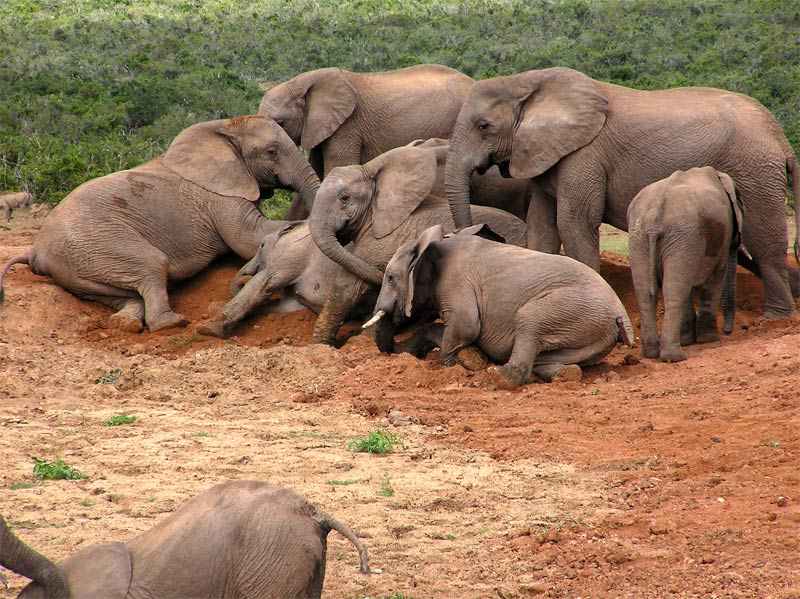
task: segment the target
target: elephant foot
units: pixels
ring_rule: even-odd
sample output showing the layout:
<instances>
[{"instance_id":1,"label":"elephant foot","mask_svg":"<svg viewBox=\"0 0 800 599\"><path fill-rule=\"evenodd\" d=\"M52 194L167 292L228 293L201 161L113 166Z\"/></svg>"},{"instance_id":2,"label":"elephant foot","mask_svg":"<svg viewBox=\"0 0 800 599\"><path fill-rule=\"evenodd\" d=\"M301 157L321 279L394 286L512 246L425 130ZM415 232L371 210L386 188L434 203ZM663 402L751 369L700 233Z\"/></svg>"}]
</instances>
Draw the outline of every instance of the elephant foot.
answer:
<instances>
[{"instance_id":1,"label":"elephant foot","mask_svg":"<svg viewBox=\"0 0 800 599\"><path fill-rule=\"evenodd\" d=\"M542 364L534 367L533 371L536 376L547 382L576 382L581 380L582 376L582 371L579 365L575 364Z\"/></svg>"},{"instance_id":2,"label":"elephant foot","mask_svg":"<svg viewBox=\"0 0 800 599\"><path fill-rule=\"evenodd\" d=\"M660 358L660 345L657 341L656 343L644 343L642 346L641 354L643 358L656 359Z\"/></svg>"},{"instance_id":3,"label":"elephant foot","mask_svg":"<svg viewBox=\"0 0 800 599\"><path fill-rule=\"evenodd\" d=\"M486 369L487 377L490 383L497 389L510 390L514 390L526 382L519 379L519 375L512 369L510 369L506 366L492 366Z\"/></svg>"},{"instance_id":4,"label":"elephant foot","mask_svg":"<svg viewBox=\"0 0 800 599\"><path fill-rule=\"evenodd\" d=\"M764 310L763 318L767 320L777 320L786 319L794 317L798 313L794 310L784 309L774 309L768 308Z\"/></svg>"},{"instance_id":5,"label":"elephant foot","mask_svg":"<svg viewBox=\"0 0 800 599\"><path fill-rule=\"evenodd\" d=\"M696 339L696 343L700 344L705 343L715 342L720 340L719 331L713 330L711 331L698 332Z\"/></svg>"},{"instance_id":6,"label":"elephant foot","mask_svg":"<svg viewBox=\"0 0 800 599\"><path fill-rule=\"evenodd\" d=\"M226 330L226 328L221 321L215 320L209 320L198 325L195 331L199 334L207 336L211 336L224 339L230 336L230 332Z\"/></svg>"},{"instance_id":7,"label":"elephant foot","mask_svg":"<svg viewBox=\"0 0 800 599\"><path fill-rule=\"evenodd\" d=\"M472 371L477 371L485 369L488 363L488 360L483 352L475 346L469 346L460 350L457 357L457 362L466 369Z\"/></svg>"},{"instance_id":8,"label":"elephant foot","mask_svg":"<svg viewBox=\"0 0 800 599\"><path fill-rule=\"evenodd\" d=\"M186 327L190 321L183 316L172 311L168 311L161 314L152 321L148 321L147 325L150 331L154 332L172 328Z\"/></svg>"},{"instance_id":9,"label":"elephant foot","mask_svg":"<svg viewBox=\"0 0 800 599\"><path fill-rule=\"evenodd\" d=\"M696 335L694 330L689 331L681 331L680 340L680 345L683 346L691 345L697 343Z\"/></svg>"},{"instance_id":10,"label":"elephant foot","mask_svg":"<svg viewBox=\"0 0 800 599\"><path fill-rule=\"evenodd\" d=\"M679 347L675 348L662 348L660 354L660 358L662 362L672 363L677 362L683 361L687 359L686 353Z\"/></svg>"},{"instance_id":11,"label":"elephant foot","mask_svg":"<svg viewBox=\"0 0 800 599\"><path fill-rule=\"evenodd\" d=\"M109 327L130 333L141 333L144 327L142 321L134 316L133 316L123 311L114 314L109 317Z\"/></svg>"}]
</instances>

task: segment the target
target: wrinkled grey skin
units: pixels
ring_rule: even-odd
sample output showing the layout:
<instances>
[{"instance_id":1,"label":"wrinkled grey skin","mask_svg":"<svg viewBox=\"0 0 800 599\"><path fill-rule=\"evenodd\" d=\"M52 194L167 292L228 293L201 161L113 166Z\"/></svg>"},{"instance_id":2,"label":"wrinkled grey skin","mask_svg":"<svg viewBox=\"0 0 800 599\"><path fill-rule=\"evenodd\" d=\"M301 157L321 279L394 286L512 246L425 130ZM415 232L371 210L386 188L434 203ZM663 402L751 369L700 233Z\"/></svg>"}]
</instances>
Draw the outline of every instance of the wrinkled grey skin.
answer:
<instances>
[{"instance_id":1,"label":"wrinkled grey skin","mask_svg":"<svg viewBox=\"0 0 800 599\"><path fill-rule=\"evenodd\" d=\"M343 268L323 254L311 237L307 221L288 222L278 231L265 237L255 256L238 271L231 284L231 294L235 297L227 303L219 317L198 326L198 333L225 338L230 336L238 324L267 300L274 293L280 291L283 296L276 305L268 306L264 313L280 313L307 308L318 314L321 310L337 278L356 280L355 276L346 272ZM347 316L354 319L369 312L377 294L371 292L360 301L354 300L354 311ZM245 277L252 277L245 282Z\"/></svg>"},{"instance_id":2,"label":"wrinkled grey skin","mask_svg":"<svg viewBox=\"0 0 800 599\"><path fill-rule=\"evenodd\" d=\"M505 364L491 369L491 379L501 388L514 388L527 383L532 371L545 380L550 380L571 364L582 366L597 364L621 340L632 346L634 337L633 327L621 301L600 275L587 266L567 257L538 252L495 242L478 236L484 226L475 226L445 238L443 226L434 226L422 233L418 239L401 245L388 264L375 309L385 313L384 320L407 317L417 310L428 311L432 320L441 317L445 325L432 325L431 337L441 348L441 364L454 365L461 349L476 343L492 360Z\"/></svg>"},{"instance_id":3,"label":"wrinkled grey skin","mask_svg":"<svg viewBox=\"0 0 800 599\"><path fill-rule=\"evenodd\" d=\"M250 260L265 235L281 226L264 219L255 206L262 194L270 195L275 187L295 188L311 206L320 181L306 159L281 128L264 116L249 116L196 124L178 135L164 155L138 167L91 180L73 191L48 216L32 249L8 262L0 275L0 293L3 276L14 263L27 263L34 273L51 276L62 287L83 298L99 301L120 311L110 317L112 326L138 332L145 322L151 332L188 323L168 305L167 285L194 276L218 256L231 250Z\"/></svg>"},{"instance_id":4,"label":"wrinkled grey skin","mask_svg":"<svg viewBox=\"0 0 800 599\"><path fill-rule=\"evenodd\" d=\"M331 171L320 187L309 221L312 237L322 251L359 279L338 277L316 324L314 338L316 342L331 343L346 314L350 312L354 299L362 297L369 285L380 286L383 276L383 269L397 248L407 241L414 239L425 229L435 224L442 224L452 231L449 209L445 200L429 195L436 181L437 168L436 153L433 148L406 146L385 153L362 166L339 167ZM509 243L521 245L525 242L525 223L504 211L482 206L472 206L474 217L486 223ZM377 340L382 351L391 351L391 341L388 346ZM352 241L354 245L350 252L342 246ZM387 332L383 339L391 339Z\"/></svg>"},{"instance_id":5,"label":"wrinkled grey skin","mask_svg":"<svg viewBox=\"0 0 800 599\"><path fill-rule=\"evenodd\" d=\"M729 334L732 330L735 306L735 273L738 253L741 245L742 212L733 181L727 174L718 172L713 167L701 167L675 173L644 188L632 201L627 212L629 231L629 260L641 317L642 341L642 356L649 358L660 358L666 362L676 362L687 359L681 345L719 341L716 316L722 302L724 318L724 333ZM664 317L660 343L656 323L656 309L660 287L664 293ZM695 293L699 299L699 312L695 313Z\"/></svg>"},{"instance_id":6,"label":"wrinkled grey skin","mask_svg":"<svg viewBox=\"0 0 800 599\"><path fill-rule=\"evenodd\" d=\"M28 207L34 199L34 195L27 191L22 191L20 192L6 192L0 193L0 209L4 210L6 222L10 222L13 209L23 207Z\"/></svg>"},{"instance_id":7,"label":"wrinkled grey skin","mask_svg":"<svg viewBox=\"0 0 800 599\"><path fill-rule=\"evenodd\" d=\"M503 174L533 180L528 220L528 247L556 254L563 243L566 254L598 270L599 264L599 226L603 221L627 231L626 213L629 203L642 188L679 170L709 165L733 177L748 217L743 229L744 241L755 260L739 257L739 262L762 278L766 293L765 318L789 317L796 311L792 294L800 293L797 271L787 268L785 214L787 173L791 175L793 195L800 195L800 172L796 157L773 115L752 98L723 90L704 88L685 88L656 91L640 91L596 81L579 72L559 67L480 81L472 87L454 128L446 168L446 189L456 227L463 228L471 223L468 212L470 175L497 164Z\"/></svg>"},{"instance_id":8,"label":"wrinkled grey skin","mask_svg":"<svg viewBox=\"0 0 800 599\"><path fill-rule=\"evenodd\" d=\"M364 163L393 148L403 146L415 140L433 137L449 137L464 99L474 82L471 78L451 68L438 65L419 65L394 71L367 73L356 73L337 68L325 68L307 72L275 86L265 93L258 111L278 122L296 143L309 153L309 159L321 180L335 167ZM285 217L291 220L304 218L309 214L296 198Z\"/></svg>"},{"instance_id":9,"label":"wrinkled grey skin","mask_svg":"<svg viewBox=\"0 0 800 599\"><path fill-rule=\"evenodd\" d=\"M325 572L326 538L329 530L336 530L352 542L359 552L361 572L369 574L368 553L355 535L344 525L309 503L304 497L274 484L251 481L237 481L217 485L188 501L159 524L124 544L118 542L92 545L69 557L57 565L20 541L0 516L0 565L33 580L17 597L24 599L52 598L133 599L144 597L178 599L203 597L263 599L269 597L292 599L318 599L321 595Z\"/></svg>"}]
</instances>

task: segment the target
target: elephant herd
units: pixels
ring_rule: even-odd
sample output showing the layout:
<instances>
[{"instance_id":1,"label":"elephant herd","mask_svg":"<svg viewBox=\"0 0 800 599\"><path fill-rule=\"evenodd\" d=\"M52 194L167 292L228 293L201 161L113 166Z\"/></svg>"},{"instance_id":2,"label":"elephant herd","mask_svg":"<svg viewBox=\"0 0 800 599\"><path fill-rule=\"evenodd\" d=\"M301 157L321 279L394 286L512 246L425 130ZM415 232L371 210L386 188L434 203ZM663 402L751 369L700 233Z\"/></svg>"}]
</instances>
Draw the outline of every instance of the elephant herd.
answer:
<instances>
[{"instance_id":1,"label":"elephant herd","mask_svg":"<svg viewBox=\"0 0 800 599\"><path fill-rule=\"evenodd\" d=\"M790 179L794 199L800 198L798 160L774 117L757 101L741 94L703 87L644 92L602 82L567 68L550 68L476 82L448 66L423 65L390 72L354 73L333 67L309 72L272 87L262 99L258 114L196 124L181 132L163 155L132 169L88 181L69 194L48 216L34 245L2 268L0 284L12 265L23 263L77 295L112 307L111 325L134 332L188 325L187 319L170 308L168 287L199 272L229 250L248 260L231 283L232 298L218 316L197 325L198 333L226 337L274 292L282 292L278 312L307 307L318 314L313 341L331 344L345 319L370 315L376 343L382 352L407 351L420 356L439 346L443 365L455 364L461 352L481 349L494 363L487 377L503 389L526 385L532 372L544 380L580 378L580 367L597 363L619 342L634 346L634 328L619 298L599 273L599 226L604 222L630 232L630 264L641 314L642 355L671 362L686 359L681 345L717 339L716 314L722 301L725 333L732 329L736 262L760 276L765 286L765 318L793 316L800 274L787 265L786 190ZM298 521L292 533L313 548L298 556L285 546L287 530L266 530L262 546L241 548L296 562L303 572L281 580L262 573L222 572L217 596L319 597L324 571L325 534L335 528L356 544L366 571L366 552L348 529L287 492L253 485L209 490L149 533L115 549L121 570L106 580L105 597L126 596L114 590L131 584L130 553L141 551L156 564L158 551L178 550L171 540L177 516L219 518L226 526L249 527L226 518L224 503L248 503L247 517L258 519L264 502L276 504ZM0 522L0 563L38 580L56 581L59 568L19 569L20 555L28 550ZM255 205L279 187L297 192L284 221L267 221ZM178 597L209 593L180 581L148 592ZM75 586L99 575L99 559L72 574ZM656 302L663 287L665 314L660 340L655 325ZM412 322L419 325L410 339L397 344L396 331ZM212 547L182 558L201 568Z\"/></svg>"}]
</instances>

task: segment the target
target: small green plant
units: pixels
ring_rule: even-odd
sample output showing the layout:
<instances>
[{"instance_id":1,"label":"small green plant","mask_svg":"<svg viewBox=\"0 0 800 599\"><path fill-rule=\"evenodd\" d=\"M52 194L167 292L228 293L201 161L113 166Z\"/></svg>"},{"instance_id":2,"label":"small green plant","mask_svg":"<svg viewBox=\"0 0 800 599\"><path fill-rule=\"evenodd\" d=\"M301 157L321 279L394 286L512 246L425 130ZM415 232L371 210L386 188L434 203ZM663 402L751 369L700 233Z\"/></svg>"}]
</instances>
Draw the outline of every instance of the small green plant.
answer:
<instances>
[{"instance_id":1,"label":"small green plant","mask_svg":"<svg viewBox=\"0 0 800 599\"><path fill-rule=\"evenodd\" d=\"M776 448L780 447L780 442L773 438L768 439L770 440L761 443L761 445L767 447Z\"/></svg>"},{"instance_id":2,"label":"small green plant","mask_svg":"<svg viewBox=\"0 0 800 599\"><path fill-rule=\"evenodd\" d=\"M96 378L94 382L96 384L113 384L117 383L120 377L121 373L121 369L116 368L111 370L107 373L101 375Z\"/></svg>"},{"instance_id":3,"label":"small green plant","mask_svg":"<svg viewBox=\"0 0 800 599\"><path fill-rule=\"evenodd\" d=\"M402 445L402 440L400 436L379 429L370 433L366 436L361 438L354 438L348 445L349 451L368 453L383 454L388 453L393 451L395 445Z\"/></svg>"},{"instance_id":4,"label":"small green plant","mask_svg":"<svg viewBox=\"0 0 800 599\"><path fill-rule=\"evenodd\" d=\"M95 504L94 503L88 500L84 499L84 500L79 501L79 505L86 507L91 507Z\"/></svg>"},{"instance_id":5,"label":"small green plant","mask_svg":"<svg viewBox=\"0 0 800 599\"><path fill-rule=\"evenodd\" d=\"M451 534L447 534L439 532L433 532L428 535L430 539L439 540L446 540L453 541L457 540L457 537Z\"/></svg>"},{"instance_id":6,"label":"small green plant","mask_svg":"<svg viewBox=\"0 0 800 599\"><path fill-rule=\"evenodd\" d=\"M394 496L395 492L392 486L389 479L388 473L385 473L381 483L379 494L385 497L390 497Z\"/></svg>"},{"instance_id":7,"label":"small green plant","mask_svg":"<svg viewBox=\"0 0 800 599\"><path fill-rule=\"evenodd\" d=\"M6 487L10 490L29 489L38 486L41 482L34 480L29 481L20 481L11 483Z\"/></svg>"},{"instance_id":8,"label":"small green plant","mask_svg":"<svg viewBox=\"0 0 800 599\"><path fill-rule=\"evenodd\" d=\"M54 462L48 462L40 459L34 456L30 456L35 461L33 471L34 477L38 479L49 480L65 479L72 480L86 478L84 474L66 464L61 458L57 458Z\"/></svg>"},{"instance_id":9,"label":"small green plant","mask_svg":"<svg viewBox=\"0 0 800 599\"><path fill-rule=\"evenodd\" d=\"M111 417L103 423L105 426L110 427L120 426L121 425L134 423L137 421L137 417L133 415L123 414L119 414Z\"/></svg>"},{"instance_id":10,"label":"small green plant","mask_svg":"<svg viewBox=\"0 0 800 599\"><path fill-rule=\"evenodd\" d=\"M363 477L356 479L350 479L338 480L334 479L326 481L326 484L334 486L344 486L356 484L364 481Z\"/></svg>"}]
</instances>

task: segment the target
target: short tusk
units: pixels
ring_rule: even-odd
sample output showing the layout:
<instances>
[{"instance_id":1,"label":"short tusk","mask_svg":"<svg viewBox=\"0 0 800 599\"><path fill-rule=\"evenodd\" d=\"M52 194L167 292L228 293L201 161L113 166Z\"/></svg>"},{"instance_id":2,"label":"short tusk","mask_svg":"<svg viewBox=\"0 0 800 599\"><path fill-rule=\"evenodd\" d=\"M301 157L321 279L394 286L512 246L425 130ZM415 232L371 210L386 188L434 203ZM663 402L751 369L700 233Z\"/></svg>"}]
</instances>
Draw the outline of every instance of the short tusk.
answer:
<instances>
[{"instance_id":1,"label":"short tusk","mask_svg":"<svg viewBox=\"0 0 800 599\"><path fill-rule=\"evenodd\" d=\"M362 329L366 329L374 325L382 318L386 315L385 310L378 310L369 320L362 325Z\"/></svg>"}]
</instances>

